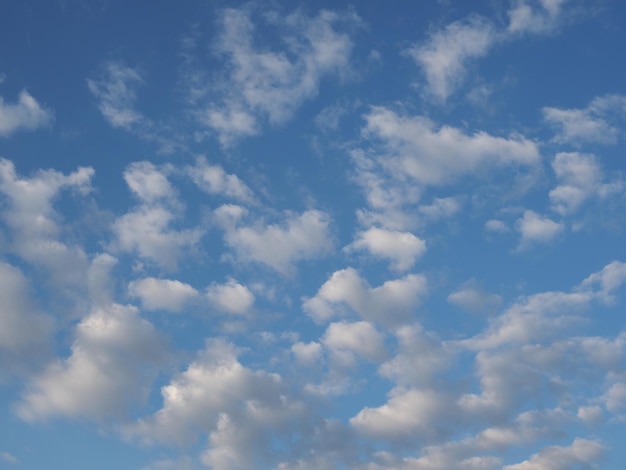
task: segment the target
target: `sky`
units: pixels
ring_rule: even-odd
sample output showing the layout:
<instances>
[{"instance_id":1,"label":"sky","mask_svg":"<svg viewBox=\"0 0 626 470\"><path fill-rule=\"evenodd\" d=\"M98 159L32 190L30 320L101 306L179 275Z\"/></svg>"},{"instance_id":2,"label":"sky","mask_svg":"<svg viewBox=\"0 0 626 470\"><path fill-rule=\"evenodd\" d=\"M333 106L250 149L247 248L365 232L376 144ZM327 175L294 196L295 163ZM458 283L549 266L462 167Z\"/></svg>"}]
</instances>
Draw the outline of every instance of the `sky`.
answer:
<instances>
[{"instance_id":1,"label":"sky","mask_svg":"<svg viewBox=\"0 0 626 470\"><path fill-rule=\"evenodd\" d=\"M292 1L4 0L0 2L0 469L419 470L621 470L626 459L626 242L626 61L626 6L618 0L438 0L368 2Z\"/></svg>"}]
</instances>

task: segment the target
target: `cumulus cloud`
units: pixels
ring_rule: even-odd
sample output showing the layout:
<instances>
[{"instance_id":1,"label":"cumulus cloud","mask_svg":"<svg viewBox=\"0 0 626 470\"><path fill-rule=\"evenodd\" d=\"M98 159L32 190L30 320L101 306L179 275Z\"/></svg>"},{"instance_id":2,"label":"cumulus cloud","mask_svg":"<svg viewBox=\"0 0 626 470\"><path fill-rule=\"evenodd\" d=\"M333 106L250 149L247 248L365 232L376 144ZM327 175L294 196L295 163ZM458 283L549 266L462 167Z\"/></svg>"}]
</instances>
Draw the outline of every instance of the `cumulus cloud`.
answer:
<instances>
[{"instance_id":1,"label":"cumulus cloud","mask_svg":"<svg viewBox=\"0 0 626 470\"><path fill-rule=\"evenodd\" d=\"M298 363L306 365L313 365L321 361L323 357L323 352L321 344L317 342L303 343L305 342L296 342L291 347L291 351Z\"/></svg>"},{"instance_id":2,"label":"cumulus cloud","mask_svg":"<svg viewBox=\"0 0 626 470\"><path fill-rule=\"evenodd\" d=\"M523 249L537 243L546 243L550 241L560 234L565 229L562 223L556 222L547 217L543 217L532 210L526 210L521 218L516 221L516 229L520 234L520 241L517 249Z\"/></svg>"},{"instance_id":3,"label":"cumulus cloud","mask_svg":"<svg viewBox=\"0 0 626 470\"><path fill-rule=\"evenodd\" d=\"M159 365L165 360L166 349L164 340L152 324L141 318L136 307L113 304L103 308L98 308L83 319L77 326L71 354L67 359L55 361L44 371L32 379L17 407L18 416L27 421L44 420L55 416L74 417L85 417L104 422L122 418L131 405L143 402L147 397L152 380L156 377Z\"/></svg>"},{"instance_id":4,"label":"cumulus cloud","mask_svg":"<svg viewBox=\"0 0 626 470\"><path fill-rule=\"evenodd\" d=\"M546 107L542 108L544 120L556 130L553 140L560 143L578 144L588 142L603 144L615 144L621 135L618 123L626 118L626 95L609 94L594 98L585 108L579 109L575 108L567 109L552 107Z\"/></svg>"},{"instance_id":5,"label":"cumulus cloud","mask_svg":"<svg viewBox=\"0 0 626 470\"><path fill-rule=\"evenodd\" d=\"M494 26L484 18L477 16L473 16L465 20L455 22L432 34L426 43L413 46L407 52L423 69L428 85L428 92L439 100L444 101L449 97L464 78L466 71L466 64L468 60L485 56L493 45L497 38Z\"/></svg>"},{"instance_id":6,"label":"cumulus cloud","mask_svg":"<svg viewBox=\"0 0 626 470\"><path fill-rule=\"evenodd\" d=\"M238 315L244 315L249 312L255 301L255 296L249 289L232 278L229 278L226 283L222 284L213 283L206 289L206 297L212 306L220 311Z\"/></svg>"},{"instance_id":7,"label":"cumulus cloud","mask_svg":"<svg viewBox=\"0 0 626 470\"><path fill-rule=\"evenodd\" d=\"M376 227L372 227L366 231L359 233L356 240L345 248L349 251L356 250L366 250L373 256L377 258L381 258L390 260L390 267L396 271L405 271L411 268L419 257L426 251L426 245L423 240L408 232L392 231Z\"/></svg>"},{"instance_id":8,"label":"cumulus cloud","mask_svg":"<svg viewBox=\"0 0 626 470\"><path fill-rule=\"evenodd\" d=\"M599 441L579 438L576 438L570 446L553 446L544 448L538 453L533 455L531 458L520 463L503 467L504 470L531 470L536 469L565 470L581 466L592 468L596 465L603 456L605 448Z\"/></svg>"},{"instance_id":9,"label":"cumulus cloud","mask_svg":"<svg viewBox=\"0 0 626 470\"><path fill-rule=\"evenodd\" d=\"M92 168L82 167L67 175L54 170L41 170L31 177L22 177L17 174L13 162L0 158L0 194L6 202L3 206L2 219L10 230L9 249L28 262L47 271L54 283L79 285L84 283L86 271L89 263L86 255L81 247L64 243L62 240L63 228L58 222L63 219L55 209L53 203L63 190L83 196L91 192L91 180L95 172Z\"/></svg>"},{"instance_id":10,"label":"cumulus cloud","mask_svg":"<svg viewBox=\"0 0 626 470\"><path fill-rule=\"evenodd\" d=\"M51 110L41 106L26 90L20 91L18 102L14 104L5 103L2 97L0 97L0 137L9 137L14 133L19 131L26 130L30 131L50 125L54 118L53 112Z\"/></svg>"},{"instance_id":11,"label":"cumulus cloud","mask_svg":"<svg viewBox=\"0 0 626 470\"><path fill-rule=\"evenodd\" d=\"M0 377L0 383L6 373L21 373L45 360L51 351L51 342L55 327L55 323L53 317L40 311L32 298L32 288L23 273L17 268L7 263L0 262L0 363L2 370Z\"/></svg>"},{"instance_id":12,"label":"cumulus cloud","mask_svg":"<svg viewBox=\"0 0 626 470\"><path fill-rule=\"evenodd\" d=\"M202 236L202 232L199 228L175 230L172 226L181 217L182 207L164 172L148 162L131 163L124 172L124 177L132 193L141 200L137 207L116 219L113 225L114 240L110 248L125 252L135 253L141 258L168 270L177 269L179 259L196 245Z\"/></svg>"},{"instance_id":13,"label":"cumulus cloud","mask_svg":"<svg viewBox=\"0 0 626 470\"><path fill-rule=\"evenodd\" d=\"M448 302L454 304L471 312L487 314L493 313L502 305L502 298L495 294L491 294L484 292L473 283L468 283L459 290L450 294L447 298Z\"/></svg>"},{"instance_id":14,"label":"cumulus cloud","mask_svg":"<svg viewBox=\"0 0 626 470\"><path fill-rule=\"evenodd\" d=\"M336 272L322 285L315 296L304 301L303 308L316 322L324 322L341 313L342 305L347 306L366 320L386 326L396 326L411 320L415 314L415 310L428 291L426 278L421 275L411 274L399 279L387 281L380 286L373 288L352 267Z\"/></svg>"},{"instance_id":15,"label":"cumulus cloud","mask_svg":"<svg viewBox=\"0 0 626 470\"><path fill-rule=\"evenodd\" d=\"M209 165L205 157L197 157L195 166L186 166L186 172L200 189L212 195L220 195L244 202L252 202L254 199L253 191L234 174L227 174L223 168L219 165Z\"/></svg>"},{"instance_id":16,"label":"cumulus cloud","mask_svg":"<svg viewBox=\"0 0 626 470\"><path fill-rule=\"evenodd\" d=\"M330 219L326 213L316 210L308 210L300 214L287 212L283 223L264 225L260 221L250 226L239 225L227 228L224 237L225 241L233 250L238 260L263 264L284 275L292 273L294 263L301 260L313 259L329 252L333 245L329 231Z\"/></svg>"},{"instance_id":17,"label":"cumulus cloud","mask_svg":"<svg viewBox=\"0 0 626 470\"><path fill-rule=\"evenodd\" d=\"M380 140L382 144L380 151L381 156L385 156L387 167L399 174L407 175L424 185L442 185L463 176L487 169L507 166L526 167L539 164L540 154L535 143L521 136L497 137L483 132L467 135L460 130L449 126L437 127L433 122L422 116L402 116L392 110L382 107L373 107L365 117L366 125L363 131L366 136Z\"/></svg>"},{"instance_id":18,"label":"cumulus cloud","mask_svg":"<svg viewBox=\"0 0 626 470\"><path fill-rule=\"evenodd\" d=\"M208 435L208 446L202 456L202 463L217 470L225 470L235 468L247 468L271 461L270 457L274 452L270 443L285 442L291 438L291 430L306 426L306 406L290 395L288 388L279 375L246 367L239 362L236 349L232 344L220 339L207 340L206 347L188 367L160 389L163 399L163 407L153 415L139 420L127 428L127 434L149 442L159 442L184 444L194 442L202 435Z\"/></svg>"},{"instance_id":19,"label":"cumulus cloud","mask_svg":"<svg viewBox=\"0 0 626 470\"><path fill-rule=\"evenodd\" d=\"M353 352L372 362L379 362L387 356L387 352L384 344L384 335L377 330L375 326L368 322L362 321L354 322L350 323L343 321L329 324L321 340L322 343L338 360L346 365L351 365L354 361Z\"/></svg>"},{"instance_id":20,"label":"cumulus cloud","mask_svg":"<svg viewBox=\"0 0 626 470\"><path fill-rule=\"evenodd\" d=\"M285 16L273 10L263 15L256 15L252 7L248 6L239 9L229 8L222 11L219 21L220 31L213 46L216 53L224 59L227 71L222 84L223 92L220 98L199 114L204 123L217 132L221 145L228 145L238 138L258 133L266 121L275 126L288 120L303 102L317 94L320 81L326 77L341 76L347 72L353 44L348 31L360 22L355 15L337 13L325 10L314 17L308 17L299 10ZM275 31L278 35L282 47L273 49L259 46L260 26L259 22Z\"/></svg>"},{"instance_id":21,"label":"cumulus cloud","mask_svg":"<svg viewBox=\"0 0 626 470\"><path fill-rule=\"evenodd\" d=\"M130 282L127 288L130 295L140 299L142 307L147 310L166 310L174 312L180 312L187 304L191 300L195 298L199 295L198 291L191 286L178 280L160 279L150 277Z\"/></svg>"}]
</instances>

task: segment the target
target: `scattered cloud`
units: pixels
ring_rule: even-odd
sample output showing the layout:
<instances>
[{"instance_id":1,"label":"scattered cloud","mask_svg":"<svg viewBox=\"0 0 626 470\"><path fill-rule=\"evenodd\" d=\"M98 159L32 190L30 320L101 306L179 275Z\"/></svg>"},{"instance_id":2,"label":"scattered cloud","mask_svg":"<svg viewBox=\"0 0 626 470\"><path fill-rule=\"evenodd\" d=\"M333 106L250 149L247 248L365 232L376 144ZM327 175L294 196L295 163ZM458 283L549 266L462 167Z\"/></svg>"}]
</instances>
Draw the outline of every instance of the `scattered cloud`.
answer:
<instances>
[{"instance_id":1,"label":"scattered cloud","mask_svg":"<svg viewBox=\"0 0 626 470\"><path fill-rule=\"evenodd\" d=\"M524 249L536 243L547 243L563 232L564 228L563 224L552 220L547 217L543 217L532 210L526 210L521 218L516 221L516 229L520 234L520 241L517 249Z\"/></svg>"},{"instance_id":2,"label":"scattered cloud","mask_svg":"<svg viewBox=\"0 0 626 470\"><path fill-rule=\"evenodd\" d=\"M0 99L0 137L8 137L19 131L32 131L42 127L49 126L54 119L54 113L49 109L41 106L36 99L29 94L26 90L20 91L18 102L14 104L6 104L1 96Z\"/></svg>"},{"instance_id":3,"label":"scattered cloud","mask_svg":"<svg viewBox=\"0 0 626 470\"><path fill-rule=\"evenodd\" d=\"M131 282L128 287L129 294L133 297L139 298L143 309L150 310L165 310L175 312L181 312L188 303L199 295L198 291L191 286L182 282L176 280L160 279L150 277Z\"/></svg>"},{"instance_id":4,"label":"scattered cloud","mask_svg":"<svg viewBox=\"0 0 626 470\"><path fill-rule=\"evenodd\" d=\"M255 296L249 289L232 278L229 278L226 283L222 284L213 283L206 289L206 297L212 306L223 312L239 315L246 315L252 307L255 301Z\"/></svg>"}]
</instances>

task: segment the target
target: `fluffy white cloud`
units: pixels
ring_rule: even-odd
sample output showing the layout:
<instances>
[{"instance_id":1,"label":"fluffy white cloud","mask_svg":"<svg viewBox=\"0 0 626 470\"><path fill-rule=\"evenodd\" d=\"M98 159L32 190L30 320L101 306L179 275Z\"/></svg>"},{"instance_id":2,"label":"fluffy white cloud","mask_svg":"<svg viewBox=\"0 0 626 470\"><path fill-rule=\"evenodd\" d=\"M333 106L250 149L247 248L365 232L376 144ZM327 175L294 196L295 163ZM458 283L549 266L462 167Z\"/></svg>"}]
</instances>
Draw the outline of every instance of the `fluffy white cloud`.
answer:
<instances>
[{"instance_id":1,"label":"fluffy white cloud","mask_svg":"<svg viewBox=\"0 0 626 470\"><path fill-rule=\"evenodd\" d=\"M0 137L7 137L20 130L32 130L49 125L53 120L54 116L51 110L41 106L26 90L20 91L18 103L12 104L6 104L1 96L0 99Z\"/></svg>"},{"instance_id":2,"label":"fluffy white cloud","mask_svg":"<svg viewBox=\"0 0 626 470\"><path fill-rule=\"evenodd\" d=\"M204 123L216 131L222 144L227 145L237 138L258 133L264 120L274 124L285 123L304 101L316 95L320 81L325 77L345 74L348 68L352 42L348 34L339 30L343 23L350 28L359 22L358 17L324 10L314 17L307 17L300 10L285 16L275 11L267 12L263 15L254 15L252 7L248 6L238 9L231 8L223 10L220 20L220 33L213 46L216 53L225 59L227 74L221 86L224 90L220 102L211 104L200 116ZM255 20L264 21L264 27L269 27L276 31L284 48L277 50L258 48L256 37L261 29L255 26Z\"/></svg>"},{"instance_id":3,"label":"fluffy white cloud","mask_svg":"<svg viewBox=\"0 0 626 470\"><path fill-rule=\"evenodd\" d=\"M94 311L84 318L77 326L71 354L68 358L54 362L45 371L33 378L16 410L20 417L26 421L44 420L53 416L84 417L105 422L121 418L131 405L143 402L147 397L149 387L166 355L165 342L152 324L141 318L136 307L113 304Z\"/></svg>"},{"instance_id":4,"label":"fluffy white cloud","mask_svg":"<svg viewBox=\"0 0 626 470\"><path fill-rule=\"evenodd\" d=\"M10 228L9 249L33 265L44 268L50 275L51 280L56 283L80 285L84 283L88 262L86 254L79 246L62 243L63 227L57 222L63 219L53 206L54 199L65 189L75 194L84 195L91 191L91 180L95 171L91 168L81 168L67 175L53 170L41 170L28 179L17 174L13 163L5 159L0 159L0 193L6 201L3 205L2 220Z\"/></svg>"},{"instance_id":5,"label":"fluffy white cloud","mask_svg":"<svg viewBox=\"0 0 626 470\"><path fill-rule=\"evenodd\" d=\"M131 163L125 170L123 174L124 179L131 192L139 198L143 203L153 203L162 200L172 199L176 197L175 192L166 175L153 164L146 161Z\"/></svg>"},{"instance_id":6,"label":"fluffy white cloud","mask_svg":"<svg viewBox=\"0 0 626 470\"><path fill-rule=\"evenodd\" d=\"M254 200L254 195L250 188L244 183L234 174L227 174L220 165L209 165L205 157L197 157L195 166L187 166L186 171L198 187L209 194L216 195L221 195L244 202L250 202Z\"/></svg>"},{"instance_id":7,"label":"fluffy white cloud","mask_svg":"<svg viewBox=\"0 0 626 470\"><path fill-rule=\"evenodd\" d=\"M383 145L379 153L386 158L385 166L400 176L410 176L422 185L439 185L450 182L462 176L495 167L518 166L532 166L539 163L540 157L538 149L535 143L521 136L497 137L481 131L470 136L455 127L443 126L437 128L433 122L422 116L402 116L391 110L383 107L373 107L365 117L367 125L363 131L366 136L382 140Z\"/></svg>"},{"instance_id":8,"label":"fluffy white cloud","mask_svg":"<svg viewBox=\"0 0 626 470\"><path fill-rule=\"evenodd\" d=\"M611 302L614 298L612 293L623 284L626 282L626 263L619 261L613 261L607 265L600 271L592 274L585 279L581 284L581 288L585 290L597 288L596 293L605 301Z\"/></svg>"},{"instance_id":9,"label":"fluffy white cloud","mask_svg":"<svg viewBox=\"0 0 626 470\"><path fill-rule=\"evenodd\" d=\"M550 241L560 234L564 229L564 225L552 220L547 217L543 217L531 210L526 210L521 218L516 221L516 229L520 234L520 241L517 249L523 249L535 243L546 243Z\"/></svg>"},{"instance_id":10,"label":"fluffy white cloud","mask_svg":"<svg viewBox=\"0 0 626 470\"><path fill-rule=\"evenodd\" d=\"M222 284L213 283L206 289L206 297L214 307L221 311L238 315L244 315L249 312L255 301L255 296L249 289L232 278L229 278L226 283Z\"/></svg>"},{"instance_id":11,"label":"fluffy white cloud","mask_svg":"<svg viewBox=\"0 0 626 470\"><path fill-rule=\"evenodd\" d=\"M147 310L167 310L175 312L180 312L190 300L194 299L199 295L198 291L191 286L178 280L160 279L150 277L131 282L128 287L129 294L140 299L142 307Z\"/></svg>"},{"instance_id":12,"label":"fluffy white cloud","mask_svg":"<svg viewBox=\"0 0 626 470\"><path fill-rule=\"evenodd\" d=\"M570 446L556 446L546 447L526 461L517 464L504 466L502 470L532 470L536 469L557 470L566 470L578 467L583 467L592 468L597 464L604 454L605 448L599 441L577 438L572 443Z\"/></svg>"},{"instance_id":13,"label":"fluffy white cloud","mask_svg":"<svg viewBox=\"0 0 626 470\"><path fill-rule=\"evenodd\" d=\"M444 101L451 95L465 76L466 62L470 59L478 58L486 55L497 39L496 30L490 22L481 17L473 16L466 20L450 23L445 29L434 32L426 43L412 47L406 52L423 68L428 84L428 91L439 100Z\"/></svg>"},{"instance_id":14,"label":"fluffy white cloud","mask_svg":"<svg viewBox=\"0 0 626 470\"><path fill-rule=\"evenodd\" d=\"M49 354L55 323L52 317L39 311L32 298L32 289L28 281L19 269L6 263L0 261L0 363L1 367L0 378L1 382L5 373L16 372L22 372L27 368L40 362Z\"/></svg>"},{"instance_id":15,"label":"fluffy white cloud","mask_svg":"<svg viewBox=\"0 0 626 470\"><path fill-rule=\"evenodd\" d=\"M284 223L264 225L260 223L250 226L238 226L227 230L224 236L226 242L234 251L239 260L248 262L252 261L266 265L285 275L289 274L293 269L293 263L301 260L312 259L327 253L332 249L333 244L330 237L329 230L330 221L328 215L320 211L314 210L307 210L301 214L287 213Z\"/></svg>"},{"instance_id":16,"label":"fluffy white cloud","mask_svg":"<svg viewBox=\"0 0 626 470\"><path fill-rule=\"evenodd\" d=\"M475 313L484 313L488 314L493 313L502 305L502 298L497 295L484 292L472 283L469 283L459 290L450 294L447 298L448 302L456 305Z\"/></svg>"},{"instance_id":17,"label":"fluffy white cloud","mask_svg":"<svg viewBox=\"0 0 626 470\"><path fill-rule=\"evenodd\" d=\"M320 362L323 358L323 352L321 344L316 342L305 343L303 342L296 342L291 346L291 350L298 362L305 365L313 365Z\"/></svg>"},{"instance_id":18,"label":"fluffy white cloud","mask_svg":"<svg viewBox=\"0 0 626 470\"><path fill-rule=\"evenodd\" d=\"M616 122L623 121L626 116L626 95L610 94L594 98L585 109L564 109L553 107L546 107L542 109L545 121L556 129L556 133L553 139L559 143L575 143L592 142L604 144L613 144L617 142L621 134Z\"/></svg>"},{"instance_id":19,"label":"fluffy white cloud","mask_svg":"<svg viewBox=\"0 0 626 470\"><path fill-rule=\"evenodd\" d=\"M202 232L199 228L176 230L172 227L183 211L182 205L177 199L175 191L164 172L148 162L131 163L124 172L124 178L129 188L140 199L140 204L132 210L116 219L113 224L114 240L110 248L122 251L136 253L139 257L152 262L165 269L175 270L182 255L196 245L202 236Z\"/></svg>"},{"instance_id":20,"label":"fluffy white cloud","mask_svg":"<svg viewBox=\"0 0 626 470\"><path fill-rule=\"evenodd\" d=\"M350 323L346 322L336 322L329 325L321 340L322 344L334 354L338 356L343 356L342 363L348 354L348 363L353 363L352 353L356 353L370 361L378 362L385 358L388 354L384 344L384 335L375 328L371 323L363 321Z\"/></svg>"},{"instance_id":21,"label":"fluffy white cloud","mask_svg":"<svg viewBox=\"0 0 626 470\"><path fill-rule=\"evenodd\" d=\"M127 428L127 433L149 442L184 443L195 442L200 435L208 434L208 447L202 456L202 463L217 470L227 470L237 468L248 468L271 461L273 443L291 441L291 430L306 426L306 406L290 396L287 386L278 375L247 368L238 361L236 348L223 340L214 339L207 341L206 347L190 365L162 388L163 406L159 411Z\"/></svg>"},{"instance_id":22,"label":"fluffy white cloud","mask_svg":"<svg viewBox=\"0 0 626 470\"><path fill-rule=\"evenodd\" d=\"M358 233L356 241L346 247L347 250L366 250L375 257L391 260L391 269L398 271L405 271L409 269L414 265L416 260L426 251L426 245L423 240L408 232L392 231L376 227L372 227L366 231Z\"/></svg>"},{"instance_id":23,"label":"fluffy white cloud","mask_svg":"<svg viewBox=\"0 0 626 470\"><path fill-rule=\"evenodd\" d=\"M368 321L374 322L386 326L394 326L410 321L414 315L414 311L428 291L426 277L419 275L411 274L399 279L390 280L375 288L370 287L365 279L361 278L357 271L351 267L336 272L322 285L315 296L305 301L302 308L318 322L324 322L341 312L341 308L344 304Z\"/></svg>"},{"instance_id":24,"label":"fluffy white cloud","mask_svg":"<svg viewBox=\"0 0 626 470\"><path fill-rule=\"evenodd\" d=\"M425 388L411 388L407 390L399 389L393 390L387 403L377 408L366 407L350 420L350 424L363 434L374 437L391 439L398 438L411 438L413 442L434 439L445 433L447 428L451 428L453 424L455 411L449 400L443 392Z\"/></svg>"},{"instance_id":25,"label":"fluffy white cloud","mask_svg":"<svg viewBox=\"0 0 626 470\"><path fill-rule=\"evenodd\" d=\"M565 214L574 212L589 197L600 189L600 184L603 177L602 171L596 158L592 155L576 153L558 153L553 161L552 166L559 183L557 187L550 191L549 196L554 210L561 214Z\"/></svg>"}]
</instances>

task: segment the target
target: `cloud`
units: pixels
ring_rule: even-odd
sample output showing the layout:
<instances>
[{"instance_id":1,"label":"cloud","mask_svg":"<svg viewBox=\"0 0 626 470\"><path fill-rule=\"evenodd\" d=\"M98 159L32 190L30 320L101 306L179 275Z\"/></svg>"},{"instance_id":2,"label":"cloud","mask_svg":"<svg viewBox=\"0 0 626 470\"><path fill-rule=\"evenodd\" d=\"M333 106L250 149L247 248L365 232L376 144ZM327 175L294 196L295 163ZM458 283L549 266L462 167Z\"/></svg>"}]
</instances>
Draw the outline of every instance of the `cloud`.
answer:
<instances>
[{"instance_id":1,"label":"cloud","mask_svg":"<svg viewBox=\"0 0 626 470\"><path fill-rule=\"evenodd\" d=\"M428 92L440 101L445 101L455 90L465 76L467 60L485 56L489 51L497 39L496 31L493 25L484 18L477 16L472 16L467 19L449 24L445 29L437 31L423 44L413 46L406 52L423 68L428 86Z\"/></svg>"},{"instance_id":2,"label":"cloud","mask_svg":"<svg viewBox=\"0 0 626 470\"><path fill-rule=\"evenodd\" d=\"M350 323L343 321L329 324L321 340L321 342L331 353L339 358L340 362L350 365L354 362L353 352L372 362L379 362L388 356L384 343L384 335L380 332L369 322L361 321Z\"/></svg>"},{"instance_id":3,"label":"cloud","mask_svg":"<svg viewBox=\"0 0 626 470\"><path fill-rule=\"evenodd\" d=\"M133 126L143 121L143 116L135 110L134 106L136 99L136 88L144 82L138 71L119 63L111 62L104 65L101 78L87 80L88 87L91 92L99 101L98 107L105 118L113 127L131 130Z\"/></svg>"},{"instance_id":4,"label":"cloud","mask_svg":"<svg viewBox=\"0 0 626 470\"><path fill-rule=\"evenodd\" d=\"M421 302L428 291L426 277L419 275L411 274L399 279L390 280L375 288L370 287L366 280L361 277L355 269L349 268L336 272L322 285L315 296L304 301L303 308L316 322L322 323L339 314L343 305L347 305L352 310L357 313L365 320L387 326L396 326L411 320L415 313L415 309Z\"/></svg>"},{"instance_id":5,"label":"cloud","mask_svg":"<svg viewBox=\"0 0 626 470\"><path fill-rule=\"evenodd\" d=\"M363 131L365 136L381 142L379 158L385 158L385 165L393 172L411 177L417 182L424 185L443 185L466 175L492 168L511 166L516 167L532 166L539 163L540 155L535 143L521 136L495 137L484 132L467 135L458 129L448 126L436 127L433 122L422 116L402 116L391 110L383 107L373 107L365 117L366 125Z\"/></svg>"},{"instance_id":6,"label":"cloud","mask_svg":"<svg viewBox=\"0 0 626 470\"><path fill-rule=\"evenodd\" d=\"M502 298L498 295L486 293L472 284L473 283L469 283L459 290L450 294L447 298L448 302L470 311L470 312L488 314L493 313L502 305Z\"/></svg>"},{"instance_id":7,"label":"cloud","mask_svg":"<svg viewBox=\"0 0 626 470\"><path fill-rule=\"evenodd\" d=\"M419 257L426 251L426 245L424 241L411 233L386 230L381 228L373 227L365 231L357 234L357 239L351 244L344 248L349 251L358 250L366 250L374 257L386 259L390 260L392 269L396 271L405 271L411 268Z\"/></svg>"},{"instance_id":8,"label":"cloud","mask_svg":"<svg viewBox=\"0 0 626 470\"><path fill-rule=\"evenodd\" d=\"M554 221L546 217L543 217L531 210L526 210L521 218L516 221L516 229L520 234L520 241L517 249L523 249L535 243L546 243L550 241L560 234L564 229L563 224Z\"/></svg>"},{"instance_id":9,"label":"cloud","mask_svg":"<svg viewBox=\"0 0 626 470\"><path fill-rule=\"evenodd\" d=\"M314 365L321 362L323 356L323 352L321 344L316 342L305 343L303 342L296 342L291 347L291 351L298 363L306 365Z\"/></svg>"},{"instance_id":10,"label":"cloud","mask_svg":"<svg viewBox=\"0 0 626 470\"><path fill-rule=\"evenodd\" d=\"M272 449L273 444L289 442L294 430L306 427L306 408L303 403L291 396L287 386L279 375L245 367L237 359L237 350L232 344L220 339L207 340L206 347L186 369L171 380L169 384L162 387L163 407L153 415L142 419L127 428L127 434L149 442L188 444L196 441L200 435L208 434L208 448L203 452L202 463L217 470L225 470L233 468L250 468L255 465L266 464L276 458Z\"/></svg>"},{"instance_id":11,"label":"cloud","mask_svg":"<svg viewBox=\"0 0 626 470\"><path fill-rule=\"evenodd\" d=\"M115 220L112 227L115 238L111 245L112 249L136 254L141 258L170 271L177 269L179 259L197 244L203 234L199 228L176 230L171 227L182 216L183 208L177 197L164 172L148 162L131 163L124 172L124 179L134 195L141 201L138 206Z\"/></svg>"},{"instance_id":12,"label":"cloud","mask_svg":"<svg viewBox=\"0 0 626 470\"><path fill-rule=\"evenodd\" d=\"M250 226L237 226L226 230L224 237L225 241L233 250L238 260L263 264L284 275L292 273L294 263L301 260L314 259L329 252L333 245L329 232L330 219L324 212L313 210L308 210L300 214L286 212L284 221L280 224L274 224L264 225L259 222Z\"/></svg>"},{"instance_id":13,"label":"cloud","mask_svg":"<svg viewBox=\"0 0 626 470\"><path fill-rule=\"evenodd\" d=\"M503 467L504 470L529 470L536 469L565 470L581 466L592 468L603 456L605 448L599 441L577 438L572 443L570 446L556 446L546 447L526 461L516 464Z\"/></svg>"},{"instance_id":14,"label":"cloud","mask_svg":"<svg viewBox=\"0 0 626 470\"><path fill-rule=\"evenodd\" d=\"M593 155L574 153L558 153L553 161L552 166L559 183L557 187L550 191L549 196L554 210L561 214L567 214L576 211L584 202L589 197L600 190L603 177L603 173L597 160Z\"/></svg>"},{"instance_id":15,"label":"cloud","mask_svg":"<svg viewBox=\"0 0 626 470\"><path fill-rule=\"evenodd\" d=\"M254 199L253 191L234 174L227 174L220 165L209 165L205 157L197 157L195 166L187 166L186 171L196 185L202 190L212 195L220 195L244 202L251 203Z\"/></svg>"},{"instance_id":16,"label":"cloud","mask_svg":"<svg viewBox=\"0 0 626 470\"><path fill-rule=\"evenodd\" d=\"M19 269L7 263L0 261L0 364L2 368L0 375L0 383L4 377L5 373L22 373L46 360L51 351L52 336L55 331L55 322L52 316L41 312L33 300L32 287L27 279Z\"/></svg>"},{"instance_id":17,"label":"cloud","mask_svg":"<svg viewBox=\"0 0 626 470\"><path fill-rule=\"evenodd\" d=\"M75 417L84 417L103 422L121 419L133 404L142 403L147 397L150 386L166 356L166 346L163 339L152 324L141 318L136 307L113 304L103 308L98 308L83 319L77 326L71 354L68 358L54 362L43 372L32 379L17 407L18 416L27 421L45 420L54 416Z\"/></svg>"},{"instance_id":18,"label":"cloud","mask_svg":"<svg viewBox=\"0 0 626 470\"><path fill-rule=\"evenodd\" d=\"M20 131L32 131L50 125L54 119L54 115L51 110L41 106L26 90L20 91L18 103L12 104L6 104L1 96L0 99L0 137L9 137L14 133Z\"/></svg>"},{"instance_id":19,"label":"cloud","mask_svg":"<svg viewBox=\"0 0 626 470\"><path fill-rule=\"evenodd\" d=\"M626 116L626 96L615 94L609 94L594 98L585 109L562 109L554 107L546 107L542 108L544 120L556 130L553 140L558 143L564 143L577 144L589 142L603 144L615 144L622 134L616 122L623 121Z\"/></svg>"},{"instance_id":20,"label":"cloud","mask_svg":"<svg viewBox=\"0 0 626 470\"><path fill-rule=\"evenodd\" d=\"M567 10L564 6L568 3L574 3L567 0L515 0L512 7L508 12L509 20L508 33L513 35L528 34L547 34L553 32L561 25Z\"/></svg>"},{"instance_id":21,"label":"cloud","mask_svg":"<svg viewBox=\"0 0 626 470\"><path fill-rule=\"evenodd\" d=\"M9 452L3 451L4 452L0 452L0 458L1 458L6 462L10 464L18 464L19 462L17 458Z\"/></svg>"},{"instance_id":22,"label":"cloud","mask_svg":"<svg viewBox=\"0 0 626 470\"><path fill-rule=\"evenodd\" d=\"M142 307L147 310L166 310L174 312L180 312L188 303L199 295L198 291L191 286L176 280L160 279L149 277L129 283L128 290L130 295L140 299Z\"/></svg>"},{"instance_id":23,"label":"cloud","mask_svg":"<svg viewBox=\"0 0 626 470\"><path fill-rule=\"evenodd\" d=\"M63 217L53 208L53 203L63 190L83 196L91 191L91 180L95 171L88 167L81 167L67 175L54 170L41 170L28 179L17 174L14 165L11 161L0 158L0 195L4 196L2 220L10 230L10 235L8 249L33 265L42 268L50 274L51 281L58 284L67 284L80 285L84 283L88 262L86 255L81 247L64 243L61 239L64 231L60 223Z\"/></svg>"},{"instance_id":24,"label":"cloud","mask_svg":"<svg viewBox=\"0 0 626 470\"><path fill-rule=\"evenodd\" d=\"M226 62L226 72L220 85L223 89L222 95L205 110L199 113L200 119L208 126L217 132L221 145L228 145L238 138L257 134L265 121L274 126L289 120L303 102L316 96L320 81L326 77L341 76L347 73L353 43L348 33L340 31L341 26L345 24L348 30L358 24L359 20L356 16L323 10L316 17L309 17L298 11L285 16L273 10L256 16L251 6L238 9L229 8L222 11L219 21L220 32L213 45L214 50ZM266 26L277 33L282 47L273 49L261 46L263 40L259 36ZM257 22L263 23L264 28L259 28Z\"/></svg>"},{"instance_id":25,"label":"cloud","mask_svg":"<svg viewBox=\"0 0 626 470\"><path fill-rule=\"evenodd\" d=\"M206 297L212 306L220 311L237 315L246 315L252 307L255 301L255 296L249 289L232 278L229 278L226 283L222 284L212 283L206 290Z\"/></svg>"}]
</instances>

